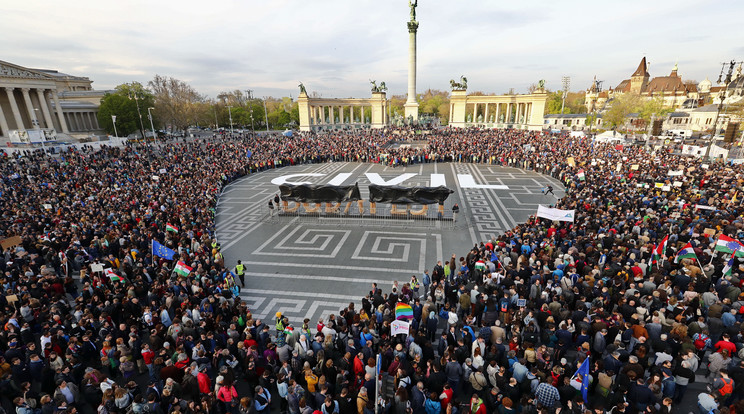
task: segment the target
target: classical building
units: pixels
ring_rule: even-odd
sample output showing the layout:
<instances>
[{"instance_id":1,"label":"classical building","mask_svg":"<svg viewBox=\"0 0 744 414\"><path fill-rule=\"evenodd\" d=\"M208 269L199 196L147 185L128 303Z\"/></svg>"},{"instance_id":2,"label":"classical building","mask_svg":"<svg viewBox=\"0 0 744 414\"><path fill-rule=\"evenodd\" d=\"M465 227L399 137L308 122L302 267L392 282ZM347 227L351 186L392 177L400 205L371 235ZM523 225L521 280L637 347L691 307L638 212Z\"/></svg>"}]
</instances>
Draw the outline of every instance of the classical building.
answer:
<instances>
[{"instance_id":1,"label":"classical building","mask_svg":"<svg viewBox=\"0 0 744 414\"><path fill-rule=\"evenodd\" d=\"M588 112L604 108L606 103L623 94L633 94L645 99L661 99L665 107L672 108L694 108L698 106L698 86L691 83L685 83L678 72L678 67L676 63L669 75L651 78L648 72L645 56L640 62L637 68L629 78L622 81L614 88L603 91L599 91L596 86L596 82L588 89L585 100Z\"/></svg>"},{"instance_id":2,"label":"classical building","mask_svg":"<svg viewBox=\"0 0 744 414\"><path fill-rule=\"evenodd\" d=\"M459 128L469 127L526 129L531 130L542 130L544 123L544 114L547 95L543 89L539 89L533 93L529 94L497 95L467 95L467 91L455 89L451 92L449 126Z\"/></svg>"},{"instance_id":3,"label":"classical building","mask_svg":"<svg viewBox=\"0 0 744 414\"><path fill-rule=\"evenodd\" d=\"M302 88L298 100L301 131L325 131L354 128L382 128L389 123L388 112L388 103L385 92L373 91L371 98L352 98L344 99L322 98L310 98Z\"/></svg>"},{"instance_id":4,"label":"classical building","mask_svg":"<svg viewBox=\"0 0 744 414\"><path fill-rule=\"evenodd\" d=\"M63 137L81 138L102 132L97 119L97 113L100 101L106 91L97 91L92 88L90 78L70 75L53 70L27 68L0 60L0 141L25 143L56 140L58 136Z\"/></svg>"}]
</instances>

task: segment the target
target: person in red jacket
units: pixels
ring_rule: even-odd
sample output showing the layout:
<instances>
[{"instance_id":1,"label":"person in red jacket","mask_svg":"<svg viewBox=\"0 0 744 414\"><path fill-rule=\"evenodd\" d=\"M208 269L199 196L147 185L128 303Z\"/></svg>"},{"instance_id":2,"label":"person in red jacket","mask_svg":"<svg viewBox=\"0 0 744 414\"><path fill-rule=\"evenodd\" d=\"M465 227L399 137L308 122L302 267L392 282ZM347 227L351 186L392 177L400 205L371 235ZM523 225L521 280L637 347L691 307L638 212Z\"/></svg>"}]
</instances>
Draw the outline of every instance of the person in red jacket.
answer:
<instances>
[{"instance_id":1,"label":"person in red jacket","mask_svg":"<svg viewBox=\"0 0 744 414\"><path fill-rule=\"evenodd\" d=\"M202 366L199 370L199 372L197 375L197 380L200 392L203 395L209 394L211 391L211 382L209 377L206 373L206 366Z\"/></svg>"},{"instance_id":2,"label":"person in red jacket","mask_svg":"<svg viewBox=\"0 0 744 414\"><path fill-rule=\"evenodd\" d=\"M147 367L149 375L151 380L156 381L158 380L154 377L154 373L153 362L155 357L155 353L151 350L149 344L143 344L141 353L143 360Z\"/></svg>"},{"instance_id":3,"label":"person in red jacket","mask_svg":"<svg viewBox=\"0 0 744 414\"><path fill-rule=\"evenodd\" d=\"M486 414L487 410L486 409L486 405L482 399L476 394L473 394L470 404L470 414Z\"/></svg>"},{"instance_id":4,"label":"person in red jacket","mask_svg":"<svg viewBox=\"0 0 744 414\"><path fill-rule=\"evenodd\" d=\"M719 352L723 349L729 350L729 355L736 355L736 345L730 341L730 337L728 333L724 333L721 340L717 342L714 346L715 350Z\"/></svg>"}]
</instances>

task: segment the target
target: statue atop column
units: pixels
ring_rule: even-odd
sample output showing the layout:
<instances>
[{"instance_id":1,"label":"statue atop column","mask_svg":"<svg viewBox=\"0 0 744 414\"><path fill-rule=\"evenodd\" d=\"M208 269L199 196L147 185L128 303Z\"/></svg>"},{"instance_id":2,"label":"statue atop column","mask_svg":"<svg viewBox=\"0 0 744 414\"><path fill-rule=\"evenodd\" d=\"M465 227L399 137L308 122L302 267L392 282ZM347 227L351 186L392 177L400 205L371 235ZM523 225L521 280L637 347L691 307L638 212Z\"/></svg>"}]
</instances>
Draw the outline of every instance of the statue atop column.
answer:
<instances>
[{"instance_id":1,"label":"statue atop column","mask_svg":"<svg viewBox=\"0 0 744 414\"><path fill-rule=\"evenodd\" d=\"M298 86L300 89L300 94L307 94L306 89L303 83L301 81Z\"/></svg>"},{"instance_id":2,"label":"statue atop column","mask_svg":"<svg viewBox=\"0 0 744 414\"><path fill-rule=\"evenodd\" d=\"M410 20L411 22L415 22L416 20L416 14L417 0L412 0L414 1L409 0L410 14Z\"/></svg>"}]
</instances>

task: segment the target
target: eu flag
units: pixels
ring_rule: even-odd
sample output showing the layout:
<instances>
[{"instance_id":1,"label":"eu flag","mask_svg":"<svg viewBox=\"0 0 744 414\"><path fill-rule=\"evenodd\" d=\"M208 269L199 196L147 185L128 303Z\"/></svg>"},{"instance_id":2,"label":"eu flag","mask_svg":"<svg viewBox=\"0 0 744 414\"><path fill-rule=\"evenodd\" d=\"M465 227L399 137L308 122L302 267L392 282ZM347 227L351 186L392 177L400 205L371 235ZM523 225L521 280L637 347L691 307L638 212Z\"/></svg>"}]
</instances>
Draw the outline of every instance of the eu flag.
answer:
<instances>
[{"instance_id":1,"label":"eu flag","mask_svg":"<svg viewBox=\"0 0 744 414\"><path fill-rule=\"evenodd\" d=\"M577 372L578 375L579 373L582 377L582 381L581 390L583 398L585 403L588 404L588 389L590 380L589 373L590 358L588 356L582 363Z\"/></svg>"},{"instance_id":2,"label":"eu flag","mask_svg":"<svg viewBox=\"0 0 744 414\"><path fill-rule=\"evenodd\" d=\"M247 150L247 154L246 152L247 158L251 158L252 154L252 151L251 150Z\"/></svg>"},{"instance_id":3,"label":"eu flag","mask_svg":"<svg viewBox=\"0 0 744 414\"><path fill-rule=\"evenodd\" d=\"M158 256L167 260L172 260L176 252L170 249L165 246L154 240L152 242L152 253L154 256Z\"/></svg>"}]
</instances>

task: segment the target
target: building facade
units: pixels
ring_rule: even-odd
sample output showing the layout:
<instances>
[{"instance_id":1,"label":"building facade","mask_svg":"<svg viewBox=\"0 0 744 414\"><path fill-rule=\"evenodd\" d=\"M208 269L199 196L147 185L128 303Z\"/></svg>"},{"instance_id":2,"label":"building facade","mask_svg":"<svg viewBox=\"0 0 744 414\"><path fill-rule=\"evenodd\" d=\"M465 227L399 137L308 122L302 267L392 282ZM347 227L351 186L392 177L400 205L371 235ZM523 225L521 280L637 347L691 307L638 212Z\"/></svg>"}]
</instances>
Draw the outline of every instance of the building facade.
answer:
<instances>
[{"instance_id":1,"label":"building facade","mask_svg":"<svg viewBox=\"0 0 744 414\"><path fill-rule=\"evenodd\" d=\"M55 140L59 138L81 138L103 132L97 121L97 113L100 101L106 91L97 91L92 88L92 82L89 78L70 75L53 70L27 68L0 60L0 141L26 143Z\"/></svg>"}]
</instances>

